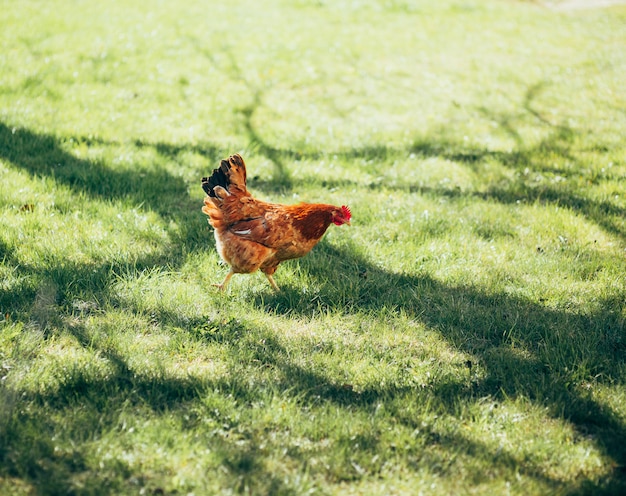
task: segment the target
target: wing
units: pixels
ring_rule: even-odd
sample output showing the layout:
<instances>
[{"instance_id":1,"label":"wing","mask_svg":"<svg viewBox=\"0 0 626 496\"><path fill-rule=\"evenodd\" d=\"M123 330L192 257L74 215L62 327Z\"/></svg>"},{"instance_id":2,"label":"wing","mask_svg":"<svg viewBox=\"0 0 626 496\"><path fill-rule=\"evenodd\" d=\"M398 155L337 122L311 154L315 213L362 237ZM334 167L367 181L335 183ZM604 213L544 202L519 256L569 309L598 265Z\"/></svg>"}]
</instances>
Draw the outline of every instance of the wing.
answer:
<instances>
[{"instance_id":1,"label":"wing","mask_svg":"<svg viewBox=\"0 0 626 496\"><path fill-rule=\"evenodd\" d=\"M234 223L228 227L229 232L243 239L250 240L272 249L279 249L282 244L289 243L293 236L292 232L293 230L291 218L279 205L259 202L255 202L255 205L244 205L244 209L248 215L242 216L241 220Z\"/></svg>"},{"instance_id":2,"label":"wing","mask_svg":"<svg viewBox=\"0 0 626 496\"><path fill-rule=\"evenodd\" d=\"M331 222L331 217L326 211L326 206L303 204L288 206L277 204L263 203L263 210L259 214L246 217L228 227L228 231L241 239L252 241L275 251L275 259L284 260L300 257L309 252L321 238Z\"/></svg>"}]
</instances>

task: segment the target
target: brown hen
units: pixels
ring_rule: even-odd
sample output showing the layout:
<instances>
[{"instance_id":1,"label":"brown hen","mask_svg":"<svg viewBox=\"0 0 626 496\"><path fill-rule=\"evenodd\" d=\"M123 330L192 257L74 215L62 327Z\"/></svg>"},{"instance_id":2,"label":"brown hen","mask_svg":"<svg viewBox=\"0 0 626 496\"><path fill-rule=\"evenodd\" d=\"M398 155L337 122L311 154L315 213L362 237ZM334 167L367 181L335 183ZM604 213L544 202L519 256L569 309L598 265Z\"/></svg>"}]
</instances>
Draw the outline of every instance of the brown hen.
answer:
<instances>
[{"instance_id":1,"label":"brown hen","mask_svg":"<svg viewBox=\"0 0 626 496\"><path fill-rule=\"evenodd\" d=\"M222 160L219 168L215 169L210 177L202 178L202 187L207 194L202 210L209 218L209 223L214 229L217 249L222 259L231 267L222 284L216 285L221 291L226 288L232 275L236 273L252 273L259 269L265 274L274 290L280 290L272 277L281 261L302 257L307 254L320 240L331 223L338 225L350 224L351 212L347 206L338 207L333 205L300 203L296 205L285 205L265 202L253 198L246 188L246 168L243 158L236 153L227 160Z\"/></svg>"}]
</instances>

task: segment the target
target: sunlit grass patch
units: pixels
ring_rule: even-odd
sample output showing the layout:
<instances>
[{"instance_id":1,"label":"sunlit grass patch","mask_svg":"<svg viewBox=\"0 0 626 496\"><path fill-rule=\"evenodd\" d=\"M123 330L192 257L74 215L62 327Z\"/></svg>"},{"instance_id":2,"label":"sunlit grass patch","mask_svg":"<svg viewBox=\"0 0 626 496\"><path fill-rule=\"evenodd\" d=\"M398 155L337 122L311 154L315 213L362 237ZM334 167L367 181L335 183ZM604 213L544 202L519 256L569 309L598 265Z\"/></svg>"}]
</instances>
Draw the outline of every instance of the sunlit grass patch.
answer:
<instances>
[{"instance_id":1,"label":"sunlit grass patch","mask_svg":"<svg viewBox=\"0 0 626 496\"><path fill-rule=\"evenodd\" d=\"M490 494L620 494L624 489L625 396L626 153L624 146L624 7L557 12L534 2L284 1L212 3L189 0L178 4L25 2L1 12L0 145L0 492L10 494ZM274 294L262 274L236 275L227 294L214 290L228 270L215 251L212 232L203 214L200 182L226 155L237 152L246 157L249 189L259 199L289 203L304 201L351 205L353 225L331 230L307 257L282 264L275 277L282 291Z\"/></svg>"}]
</instances>

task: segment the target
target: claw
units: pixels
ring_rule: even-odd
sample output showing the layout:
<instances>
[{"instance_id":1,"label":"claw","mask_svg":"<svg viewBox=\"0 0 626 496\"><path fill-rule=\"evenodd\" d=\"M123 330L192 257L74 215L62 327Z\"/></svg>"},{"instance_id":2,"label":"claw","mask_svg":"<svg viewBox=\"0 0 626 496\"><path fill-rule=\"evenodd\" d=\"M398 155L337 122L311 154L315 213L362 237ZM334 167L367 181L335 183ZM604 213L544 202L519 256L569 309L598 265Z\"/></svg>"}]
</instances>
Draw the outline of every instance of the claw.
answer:
<instances>
[{"instance_id":1,"label":"claw","mask_svg":"<svg viewBox=\"0 0 626 496\"><path fill-rule=\"evenodd\" d=\"M280 290L276 283L275 282L273 276L269 274L265 274L272 287L276 292L280 292Z\"/></svg>"},{"instance_id":2,"label":"claw","mask_svg":"<svg viewBox=\"0 0 626 496\"><path fill-rule=\"evenodd\" d=\"M221 284L214 284L211 286L217 287L219 291L225 291L228 285L230 279L234 273L232 269L231 269L229 273L226 276L224 280Z\"/></svg>"}]
</instances>

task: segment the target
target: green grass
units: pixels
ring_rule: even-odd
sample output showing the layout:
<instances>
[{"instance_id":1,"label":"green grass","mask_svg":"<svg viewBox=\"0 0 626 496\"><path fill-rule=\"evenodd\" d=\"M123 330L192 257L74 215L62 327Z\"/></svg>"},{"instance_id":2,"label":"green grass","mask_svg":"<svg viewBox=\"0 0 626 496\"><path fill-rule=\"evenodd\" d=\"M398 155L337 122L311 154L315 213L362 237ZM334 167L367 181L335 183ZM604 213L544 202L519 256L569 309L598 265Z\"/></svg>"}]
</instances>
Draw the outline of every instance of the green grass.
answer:
<instances>
[{"instance_id":1,"label":"green grass","mask_svg":"<svg viewBox=\"0 0 626 496\"><path fill-rule=\"evenodd\" d=\"M626 490L626 91L626 7L558 13L524 1L240 2L38 1L4 2L0 16L0 494L619 494ZM281 265L276 277L282 293L274 294L262 275L236 276L227 295L210 286L225 276L203 213L200 181L225 155L240 151L249 165L249 188L260 198L283 202L314 201L351 205L353 227L332 228L308 257Z\"/></svg>"}]
</instances>

